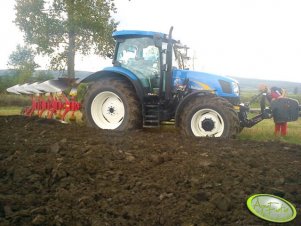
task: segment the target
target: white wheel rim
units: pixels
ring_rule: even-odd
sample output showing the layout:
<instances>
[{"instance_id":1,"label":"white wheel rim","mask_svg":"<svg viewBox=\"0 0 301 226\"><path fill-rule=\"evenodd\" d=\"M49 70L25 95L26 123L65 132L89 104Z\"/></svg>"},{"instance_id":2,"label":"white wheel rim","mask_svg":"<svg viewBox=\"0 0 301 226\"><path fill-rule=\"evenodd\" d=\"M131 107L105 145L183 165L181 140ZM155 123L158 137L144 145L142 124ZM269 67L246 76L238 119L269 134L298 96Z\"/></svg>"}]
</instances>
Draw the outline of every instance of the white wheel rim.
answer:
<instances>
[{"instance_id":1,"label":"white wheel rim","mask_svg":"<svg viewBox=\"0 0 301 226\"><path fill-rule=\"evenodd\" d=\"M125 114L125 110L124 105L122 101L119 96L112 92L106 91L98 94L93 100L91 106L91 112L92 118L97 126L101 128L102 129L115 129L121 125L124 119Z\"/></svg>"},{"instance_id":2,"label":"white wheel rim","mask_svg":"<svg viewBox=\"0 0 301 226\"><path fill-rule=\"evenodd\" d=\"M225 126L224 121L220 114L217 112L211 109L201 109L194 114L191 120L191 128L194 135L200 137L207 137L205 136L212 137L219 137L223 134Z\"/></svg>"}]
</instances>

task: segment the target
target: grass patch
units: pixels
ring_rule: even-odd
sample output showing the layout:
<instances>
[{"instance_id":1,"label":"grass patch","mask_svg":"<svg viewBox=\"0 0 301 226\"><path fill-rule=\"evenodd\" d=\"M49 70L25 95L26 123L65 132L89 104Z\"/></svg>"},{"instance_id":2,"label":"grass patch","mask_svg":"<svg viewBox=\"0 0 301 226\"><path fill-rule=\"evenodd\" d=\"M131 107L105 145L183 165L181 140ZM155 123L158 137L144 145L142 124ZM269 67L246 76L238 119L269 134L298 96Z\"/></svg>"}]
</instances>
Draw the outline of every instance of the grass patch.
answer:
<instances>
[{"instance_id":1,"label":"grass patch","mask_svg":"<svg viewBox=\"0 0 301 226\"><path fill-rule=\"evenodd\" d=\"M16 106L10 106L8 107L0 107L0 116L16 115L20 115L20 113L22 109L22 107Z\"/></svg>"},{"instance_id":2,"label":"grass patch","mask_svg":"<svg viewBox=\"0 0 301 226\"><path fill-rule=\"evenodd\" d=\"M275 140L280 139L285 142L297 144L301 144L301 118L297 121L288 123L288 131L287 136L283 137L275 137L274 132L274 121L271 119L264 120L253 127L251 128L246 128L239 134L238 138L244 140L253 140L260 141Z\"/></svg>"}]
</instances>

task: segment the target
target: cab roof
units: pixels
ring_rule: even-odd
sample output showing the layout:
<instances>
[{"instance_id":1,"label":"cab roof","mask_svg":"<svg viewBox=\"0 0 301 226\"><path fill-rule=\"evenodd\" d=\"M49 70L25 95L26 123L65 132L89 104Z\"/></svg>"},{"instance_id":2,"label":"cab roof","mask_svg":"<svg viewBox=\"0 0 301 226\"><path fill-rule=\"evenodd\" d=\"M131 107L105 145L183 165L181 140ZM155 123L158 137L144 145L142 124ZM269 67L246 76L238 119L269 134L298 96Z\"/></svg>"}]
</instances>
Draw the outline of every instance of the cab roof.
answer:
<instances>
[{"instance_id":1,"label":"cab roof","mask_svg":"<svg viewBox=\"0 0 301 226\"><path fill-rule=\"evenodd\" d=\"M112 34L113 38L117 39L118 38L138 37L154 37L156 36L165 39L169 36L163 33L150 31L132 30L120 30L122 31L117 31Z\"/></svg>"}]
</instances>

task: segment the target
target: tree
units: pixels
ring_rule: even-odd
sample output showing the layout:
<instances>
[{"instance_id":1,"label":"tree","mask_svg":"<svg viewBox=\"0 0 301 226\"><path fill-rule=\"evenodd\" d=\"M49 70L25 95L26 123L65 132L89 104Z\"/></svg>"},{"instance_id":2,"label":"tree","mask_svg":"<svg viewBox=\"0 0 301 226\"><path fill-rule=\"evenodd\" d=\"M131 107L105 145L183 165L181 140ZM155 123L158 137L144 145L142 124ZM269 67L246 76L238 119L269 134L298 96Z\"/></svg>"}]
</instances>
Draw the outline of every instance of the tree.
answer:
<instances>
[{"instance_id":1,"label":"tree","mask_svg":"<svg viewBox=\"0 0 301 226\"><path fill-rule=\"evenodd\" d=\"M75 57L76 52L87 55L92 52L101 56L105 57L113 52L114 45L114 41L112 37L112 32L116 30L117 24L111 16L111 14L116 12L114 0L24 0L16 0L16 17L15 22L22 32L24 32L25 42L36 45L38 53L44 54L50 56L51 60L51 65L53 69L63 69L67 64L68 77L74 77Z\"/></svg>"},{"instance_id":2,"label":"tree","mask_svg":"<svg viewBox=\"0 0 301 226\"><path fill-rule=\"evenodd\" d=\"M17 77L18 77L17 82L22 83L27 82L32 75L36 68L40 67L38 66L40 65L36 64L34 59L35 57L35 52L28 46L23 46L17 45L16 50L12 52L10 56L9 57L8 65L15 70Z\"/></svg>"}]
</instances>

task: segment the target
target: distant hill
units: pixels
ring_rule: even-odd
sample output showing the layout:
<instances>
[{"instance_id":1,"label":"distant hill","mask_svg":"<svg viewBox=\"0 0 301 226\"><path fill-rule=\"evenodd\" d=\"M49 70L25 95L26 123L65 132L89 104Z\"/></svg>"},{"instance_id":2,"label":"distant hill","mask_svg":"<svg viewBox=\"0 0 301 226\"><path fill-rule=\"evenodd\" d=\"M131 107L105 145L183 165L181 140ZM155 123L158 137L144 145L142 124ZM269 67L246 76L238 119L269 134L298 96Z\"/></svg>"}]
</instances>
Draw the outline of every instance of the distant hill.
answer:
<instances>
[{"instance_id":1,"label":"distant hill","mask_svg":"<svg viewBox=\"0 0 301 226\"><path fill-rule=\"evenodd\" d=\"M290 93L294 93L297 90L300 95L301 91L301 83L290 82L286 81L281 81L267 80L255 79L236 77L231 77L237 80L239 82L241 90L244 91L257 91L260 85L263 84L267 85L269 87L275 86L280 87L286 90Z\"/></svg>"},{"instance_id":2,"label":"distant hill","mask_svg":"<svg viewBox=\"0 0 301 226\"><path fill-rule=\"evenodd\" d=\"M268 87L277 86L283 88L289 92L289 93L293 93L297 91L300 95L301 93L301 83L290 82L284 81L279 81L267 80L255 79L236 77L231 77L235 79L239 82L242 91L257 91L260 84L264 84L268 86ZM37 70L37 72L44 72L52 74L55 78L63 76L63 72L57 71ZM89 75L93 73L94 72L84 71L76 71L75 73L77 78L82 78ZM13 70L0 70L0 76L10 75L13 74Z\"/></svg>"}]
</instances>

